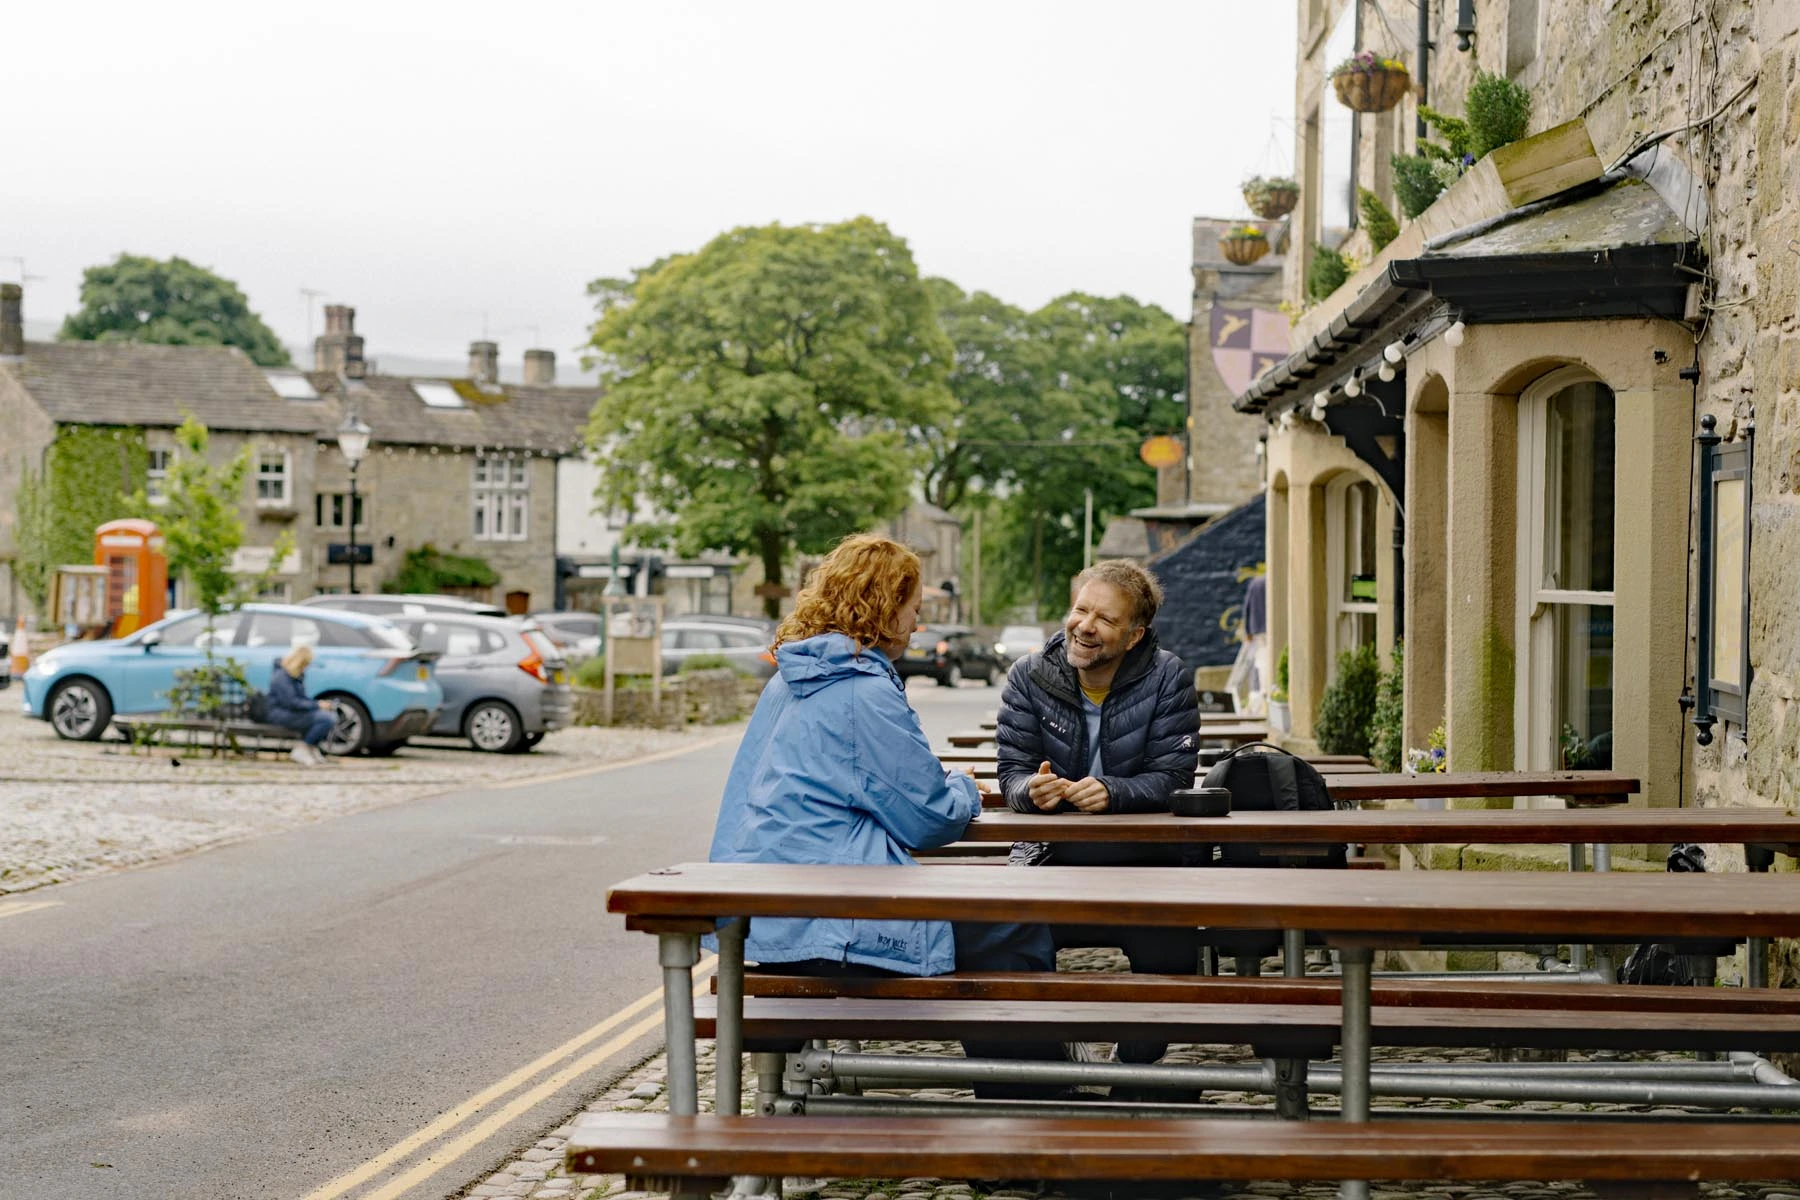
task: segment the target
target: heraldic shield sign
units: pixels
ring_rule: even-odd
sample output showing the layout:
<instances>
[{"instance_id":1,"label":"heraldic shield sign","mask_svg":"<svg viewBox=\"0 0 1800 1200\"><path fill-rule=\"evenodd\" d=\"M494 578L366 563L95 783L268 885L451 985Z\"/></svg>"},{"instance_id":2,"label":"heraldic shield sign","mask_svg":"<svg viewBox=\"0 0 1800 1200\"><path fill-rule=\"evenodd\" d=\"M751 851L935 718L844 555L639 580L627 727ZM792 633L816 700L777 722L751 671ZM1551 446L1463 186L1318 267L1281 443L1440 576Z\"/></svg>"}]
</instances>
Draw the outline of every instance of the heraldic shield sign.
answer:
<instances>
[{"instance_id":1,"label":"heraldic shield sign","mask_svg":"<svg viewBox=\"0 0 1800 1200\"><path fill-rule=\"evenodd\" d=\"M1234 395L1241 394L1263 372L1286 358L1289 352L1289 323L1281 312L1244 306L1228 306L1214 303L1211 311L1210 338L1212 359L1222 379Z\"/></svg>"}]
</instances>

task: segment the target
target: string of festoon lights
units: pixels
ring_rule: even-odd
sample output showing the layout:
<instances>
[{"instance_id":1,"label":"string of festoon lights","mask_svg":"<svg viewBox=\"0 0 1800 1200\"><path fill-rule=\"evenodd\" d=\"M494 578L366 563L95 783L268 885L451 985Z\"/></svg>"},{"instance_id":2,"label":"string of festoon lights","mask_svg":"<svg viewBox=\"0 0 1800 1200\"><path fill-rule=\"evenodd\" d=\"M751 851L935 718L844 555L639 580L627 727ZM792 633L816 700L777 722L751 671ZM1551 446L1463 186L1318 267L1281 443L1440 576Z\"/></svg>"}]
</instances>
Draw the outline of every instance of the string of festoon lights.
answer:
<instances>
[{"instance_id":1,"label":"string of festoon lights","mask_svg":"<svg viewBox=\"0 0 1800 1200\"><path fill-rule=\"evenodd\" d=\"M1298 405L1282 414L1279 424L1284 431L1294 429L1301 420L1322 422L1331 403L1335 385L1320 390L1313 395L1310 404ZM1383 347L1374 374L1382 382L1392 382L1397 376L1397 370L1405 361L1409 347L1404 340L1396 340ZM1365 393L1368 373L1362 366L1353 369L1342 385L1342 394L1347 399L1357 399ZM1453 349L1463 344L1467 326L1460 318L1445 328L1442 336L1446 345Z\"/></svg>"}]
</instances>

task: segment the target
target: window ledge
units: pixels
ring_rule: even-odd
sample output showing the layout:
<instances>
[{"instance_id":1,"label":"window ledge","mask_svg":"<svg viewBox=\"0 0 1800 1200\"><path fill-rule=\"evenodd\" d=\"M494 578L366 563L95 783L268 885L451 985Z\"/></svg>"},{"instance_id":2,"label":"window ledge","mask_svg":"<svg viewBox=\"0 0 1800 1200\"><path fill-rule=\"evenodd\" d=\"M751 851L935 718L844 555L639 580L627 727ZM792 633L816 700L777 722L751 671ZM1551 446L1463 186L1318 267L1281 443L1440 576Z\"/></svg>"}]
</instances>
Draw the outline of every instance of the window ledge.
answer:
<instances>
[{"instance_id":1,"label":"window ledge","mask_svg":"<svg viewBox=\"0 0 1800 1200\"><path fill-rule=\"evenodd\" d=\"M259 502L256 507L258 519L274 522L292 522L298 515L298 510L292 505L285 502Z\"/></svg>"}]
</instances>

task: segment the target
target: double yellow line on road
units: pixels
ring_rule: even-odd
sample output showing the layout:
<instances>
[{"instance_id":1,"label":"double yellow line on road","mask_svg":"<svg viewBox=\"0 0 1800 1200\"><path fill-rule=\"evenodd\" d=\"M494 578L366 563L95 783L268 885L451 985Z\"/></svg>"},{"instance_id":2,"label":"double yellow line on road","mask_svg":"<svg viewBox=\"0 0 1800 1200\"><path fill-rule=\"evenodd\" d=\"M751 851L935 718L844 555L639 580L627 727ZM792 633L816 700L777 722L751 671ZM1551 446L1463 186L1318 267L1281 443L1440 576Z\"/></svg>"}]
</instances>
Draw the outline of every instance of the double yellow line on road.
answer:
<instances>
[{"instance_id":1,"label":"double yellow line on road","mask_svg":"<svg viewBox=\"0 0 1800 1200\"><path fill-rule=\"evenodd\" d=\"M421 1149L448 1137L410 1168L360 1196L358 1200L394 1200L480 1146L497 1131L584 1074L595 1069L661 1025L663 1017L659 1010L591 1049L587 1048L645 1010L659 1005L663 994L659 989L642 996L594 1026L463 1101L375 1157L308 1194L304 1200L337 1200L416 1154ZM696 967L696 997L708 989L708 975L716 968L717 958L707 954ZM528 1088L496 1108L489 1108L527 1084ZM471 1120L477 1123L450 1136Z\"/></svg>"}]
</instances>

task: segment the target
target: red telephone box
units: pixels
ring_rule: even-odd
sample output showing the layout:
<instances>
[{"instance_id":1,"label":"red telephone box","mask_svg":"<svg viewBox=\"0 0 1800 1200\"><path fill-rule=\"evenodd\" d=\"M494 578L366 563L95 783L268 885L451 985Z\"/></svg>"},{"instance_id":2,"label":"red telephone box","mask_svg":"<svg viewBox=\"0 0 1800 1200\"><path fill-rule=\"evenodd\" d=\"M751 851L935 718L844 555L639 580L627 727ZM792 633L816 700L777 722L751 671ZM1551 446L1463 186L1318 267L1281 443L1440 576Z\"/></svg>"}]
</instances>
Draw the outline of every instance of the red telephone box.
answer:
<instances>
[{"instance_id":1,"label":"red telephone box","mask_svg":"<svg viewBox=\"0 0 1800 1200\"><path fill-rule=\"evenodd\" d=\"M160 529L150 521L132 518L103 523L95 531L94 563L106 569L106 611L113 637L122 637L165 616L167 591L167 566Z\"/></svg>"}]
</instances>

